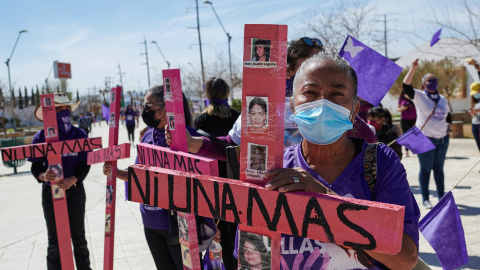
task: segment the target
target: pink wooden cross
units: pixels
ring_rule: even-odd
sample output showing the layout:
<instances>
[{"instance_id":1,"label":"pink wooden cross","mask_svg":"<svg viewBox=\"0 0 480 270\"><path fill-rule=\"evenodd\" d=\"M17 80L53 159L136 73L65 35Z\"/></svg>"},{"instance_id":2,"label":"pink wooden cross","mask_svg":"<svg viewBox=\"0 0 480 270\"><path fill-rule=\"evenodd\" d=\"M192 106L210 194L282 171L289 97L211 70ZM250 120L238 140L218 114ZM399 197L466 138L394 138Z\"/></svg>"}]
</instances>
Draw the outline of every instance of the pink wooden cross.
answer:
<instances>
[{"instance_id":1,"label":"pink wooden cross","mask_svg":"<svg viewBox=\"0 0 480 270\"><path fill-rule=\"evenodd\" d=\"M112 162L113 169L117 167L117 160L130 157L130 143L125 143L118 146L118 133L120 112L120 108L122 91L122 87L118 86L116 88L112 88L110 98L109 147L88 154L88 164L102 163L108 161ZM107 176L106 191L105 231L104 262L104 269L109 270L113 270L114 258L114 244L116 192L116 170L112 170L110 174Z\"/></svg>"},{"instance_id":2,"label":"pink wooden cross","mask_svg":"<svg viewBox=\"0 0 480 270\"><path fill-rule=\"evenodd\" d=\"M56 166L63 169L61 158L63 154L78 152L89 151L103 147L101 138L92 138L78 139L66 141L59 141L56 112L54 98L54 94L44 94L40 96L44 123L45 143L20 146L1 149L2 153L2 157L4 161L29 158L42 157L46 156L48 161L49 167ZM62 269L75 269L74 266L69 222L66 195L65 191L57 185L64 177L62 172L55 181L51 181L52 196L59 249Z\"/></svg>"},{"instance_id":3,"label":"pink wooden cross","mask_svg":"<svg viewBox=\"0 0 480 270\"><path fill-rule=\"evenodd\" d=\"M275 168L283 168L283 144L284 136L285 86L287 39L287 25L245 25L244 44L244 58L242 100L242 126L241 135L242 139L240 153L240 180L263 185L268 181L262 178L265 172ZM257 234L268 237L271 247L271 269L280 269L281 243L281 234L269 231L264 228L252 227L240 224L239 229L239 236L242 237L243 231ZM255 44L259 40L269 48L269 55L267 61L257 61L254 54L258 55Z\"/></svg>"}]
</instances>

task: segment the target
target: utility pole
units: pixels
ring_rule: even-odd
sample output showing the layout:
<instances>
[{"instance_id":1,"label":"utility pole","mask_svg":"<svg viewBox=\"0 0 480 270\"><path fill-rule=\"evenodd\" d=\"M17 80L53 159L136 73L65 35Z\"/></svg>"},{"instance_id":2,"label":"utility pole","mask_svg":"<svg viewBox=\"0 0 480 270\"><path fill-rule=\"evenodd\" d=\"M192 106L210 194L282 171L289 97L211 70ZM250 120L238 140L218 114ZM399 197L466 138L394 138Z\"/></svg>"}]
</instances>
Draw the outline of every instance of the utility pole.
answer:
<instances>
[{"instance_id":1,"label":"utility pole","mask_svg":"<svg viewBox=\"0 0 480 270\"><path fill-rule=\"evenodd\" d=\"M387 45L387 25L386 14L384 14L384 35L385 51L385 57L388 58Z\"/></svg>"},{"instance_id":2,"label":"utility pole","mask_svg":"<svg viewBox=\"0 0 480 270\"><path fill-rule=\"evenodd\" d=\"M120 83L123 91L123 83L122 76L126 73L123 73L122 74L120 65L118 62L118 67L119 71Z\"/></svg>"},{"instance_id":3,"label":"utility pole","mask_svg":"<svg viewBox=\"0 0 480 270\"><path fill-rule=\"evenodd\" d=\"M199 42L200 52L200 56L202 75L202 87L205 82L205 78L203 60L202 46L201 39L200 28L199 19L199 15L198 0L196 0L196 5L197 23L198 36Z\"/></svg>"},{"instance_id":4,"label":"utility pole","mask_svg":"<svg viewBox=\"0 0 480 270\"><path fill-rule=\"evenodd\" d=\"M145 48L146 64L147 68L148 82L148 87L150 90L150 76L149 69L148 54L147 45L145 35L144 38L144 44ZM198 7L198 2L197 5Z\"/></svg>"}]
</instances>

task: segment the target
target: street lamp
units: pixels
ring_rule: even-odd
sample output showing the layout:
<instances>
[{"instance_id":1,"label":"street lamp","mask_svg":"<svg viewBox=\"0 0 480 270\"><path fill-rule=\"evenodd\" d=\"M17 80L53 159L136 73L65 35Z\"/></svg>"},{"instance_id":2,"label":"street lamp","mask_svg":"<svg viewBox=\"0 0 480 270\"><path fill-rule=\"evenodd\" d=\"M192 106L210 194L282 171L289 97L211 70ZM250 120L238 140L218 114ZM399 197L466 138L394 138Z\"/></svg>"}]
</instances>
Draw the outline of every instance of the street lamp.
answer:
<instances>
[{"instance_id":1,"label":"street lamp","mask_svg":"<svg viewBox=\"0 0 480 270\"><path fill-rule=\"evenodd\" d=\"M230 45L232 37L225 29L222 23L213 6L213 3L209 1L205 1L202 3L207 4L209 4L211 7L218 20L228 39L228 45L229 59L230 77L230 78L231 89L230 96L233 103L233 83L232 68L231 53L231 49Z\"/></svg>"},{"instance_id":2,"label":"street lamp","mask_svg":"<svg viewBox=\"0 0 480 270\"><path fill-rule=\"evenodd\" d=\"M151 43L154 43L157 47L163 58L167 64L168 68L169 70L170 68L170 62L168 62L164 55L159 47L159 46L156 41L152 41Z\"/></svg>"},{"instance_id":3,"label":"street lamp","mask_svg":"<svg viewBox=\"0 0 480 270\"><path fill-rule=\"evenodd\" d=\"M15 102L14 97L13 90L11 86L11 82L10 69L9 63L14 52L21 34L27 32L27 30L20 30L17 39L13 48L10 57L6 60L5 64L6 63L8 71L9 87L11 95L12 111L12 118L13 116L13 107L15 106ZM13 122L14 129L16 132L16 123L15 118Z\"/></svg>"}]
</instances>

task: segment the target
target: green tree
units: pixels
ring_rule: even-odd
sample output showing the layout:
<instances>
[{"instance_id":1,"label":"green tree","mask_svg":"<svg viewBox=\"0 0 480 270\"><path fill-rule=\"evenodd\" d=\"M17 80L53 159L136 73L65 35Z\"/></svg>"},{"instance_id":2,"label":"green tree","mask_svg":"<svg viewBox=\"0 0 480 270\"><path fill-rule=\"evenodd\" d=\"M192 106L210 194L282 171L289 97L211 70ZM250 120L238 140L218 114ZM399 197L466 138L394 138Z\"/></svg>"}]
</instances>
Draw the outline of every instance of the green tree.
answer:
<instances>
[{"instance_id":1,"label":"green tree","mask_svg":"<svg viewBox=\"0 0 480 270\"><path fill-rule=\"evenodd\" d=\"M35 97L36 99L35 104L36 102L36 106L40 104L40 97L39 88L37 84L36 89L36 97ZM42 90L43 92L43 89Z\"/></svg>"},{"instance_id":2,"label":"green tree","mask_svg":"<svg viewBox=\"0 0 480 270\"><path fill-rule=\"evenodd\" d=\"M31 100L30 98L31 104L32 106L36 106L36 98L35 96L33 87L32 86L31 93Z\"/></svg>"},{"instance_id":3,"label":"green tree","mask_svg":"<svg viewBox=\"0 0 480 270\"><path fill-rule=\"evenodd\" d=\"M438 89L439 93L445 96L449 105L451 111L452 109L451 102L461 91L465 89L468 78L464 67L458 64L458 62L453 58L445 58L437 61L433 60L429 61L425 60L421 60L415 73L412 80L412 84L415 88L420 89L422 88L421 80L424 74L431 73L435 75L438 79ZM390 90L391 95L399 96L402 91L403 80L410 68L409 66L403 70Z\"/></svg>"},{"instance_id":4,"label":"green tree","mask_svg":"<svg viewBox=\"0 0 480 270\"><path fill-rule=\"evenodd\" d=\"M24 92L24 106L25 108L29 106L29 102L28 93L27 87L25 85Z\"/></svg>"},{"instance_id":5,"label":"green tree","mask_svg":"<svg viewBox=\"0 0 480 270\"><path fill-rule=\"evenodd\" d=\"M19 99L18 97L19 102L18 103L18 107L19 109L23 109L24 107L22 93L20 87L18 91L19 95Z\"/></svg>"}]
</instances>

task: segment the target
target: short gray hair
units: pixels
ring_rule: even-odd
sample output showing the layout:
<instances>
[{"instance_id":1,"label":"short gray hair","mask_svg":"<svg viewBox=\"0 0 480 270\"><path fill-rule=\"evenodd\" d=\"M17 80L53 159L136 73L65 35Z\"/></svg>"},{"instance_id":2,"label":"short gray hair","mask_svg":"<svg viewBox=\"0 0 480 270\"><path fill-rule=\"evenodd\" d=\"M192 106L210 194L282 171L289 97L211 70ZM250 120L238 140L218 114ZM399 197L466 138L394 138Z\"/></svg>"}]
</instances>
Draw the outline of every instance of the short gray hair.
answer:
<instances>
[{"instance_id":1,"label":"short gray hair","mask_svg":"<svg viewBox=\"0 0 480 270\"><path fill-rule=\"evenodd\" d=\"M424 84L427 78L427 77L432 76L436 77L435 76L435 75L431 73L429 73L425 74L422 78L422 84Z\"/></svg>"},{"instance_id":2,"label":"short gray hair","mask_svg":"<svg viewBox=\"0 0 480 270\"><path fill-rule=\"evenodd\" d=\"M306 67L310 64L316 62L330 61L333 64L328 66L330 69L344 73L347 77L350 82L352 82L353 87L354 91L354 104L357 98L357 93L358 81L356 72L352 66L343 58L337 55L327 52L323 51L317 54L316 54L309 58L304 61L299 68L296 73L293 85L294 91L295 92L298 81L299 78L303 77Z\"/></svg>"}]
</instances>

